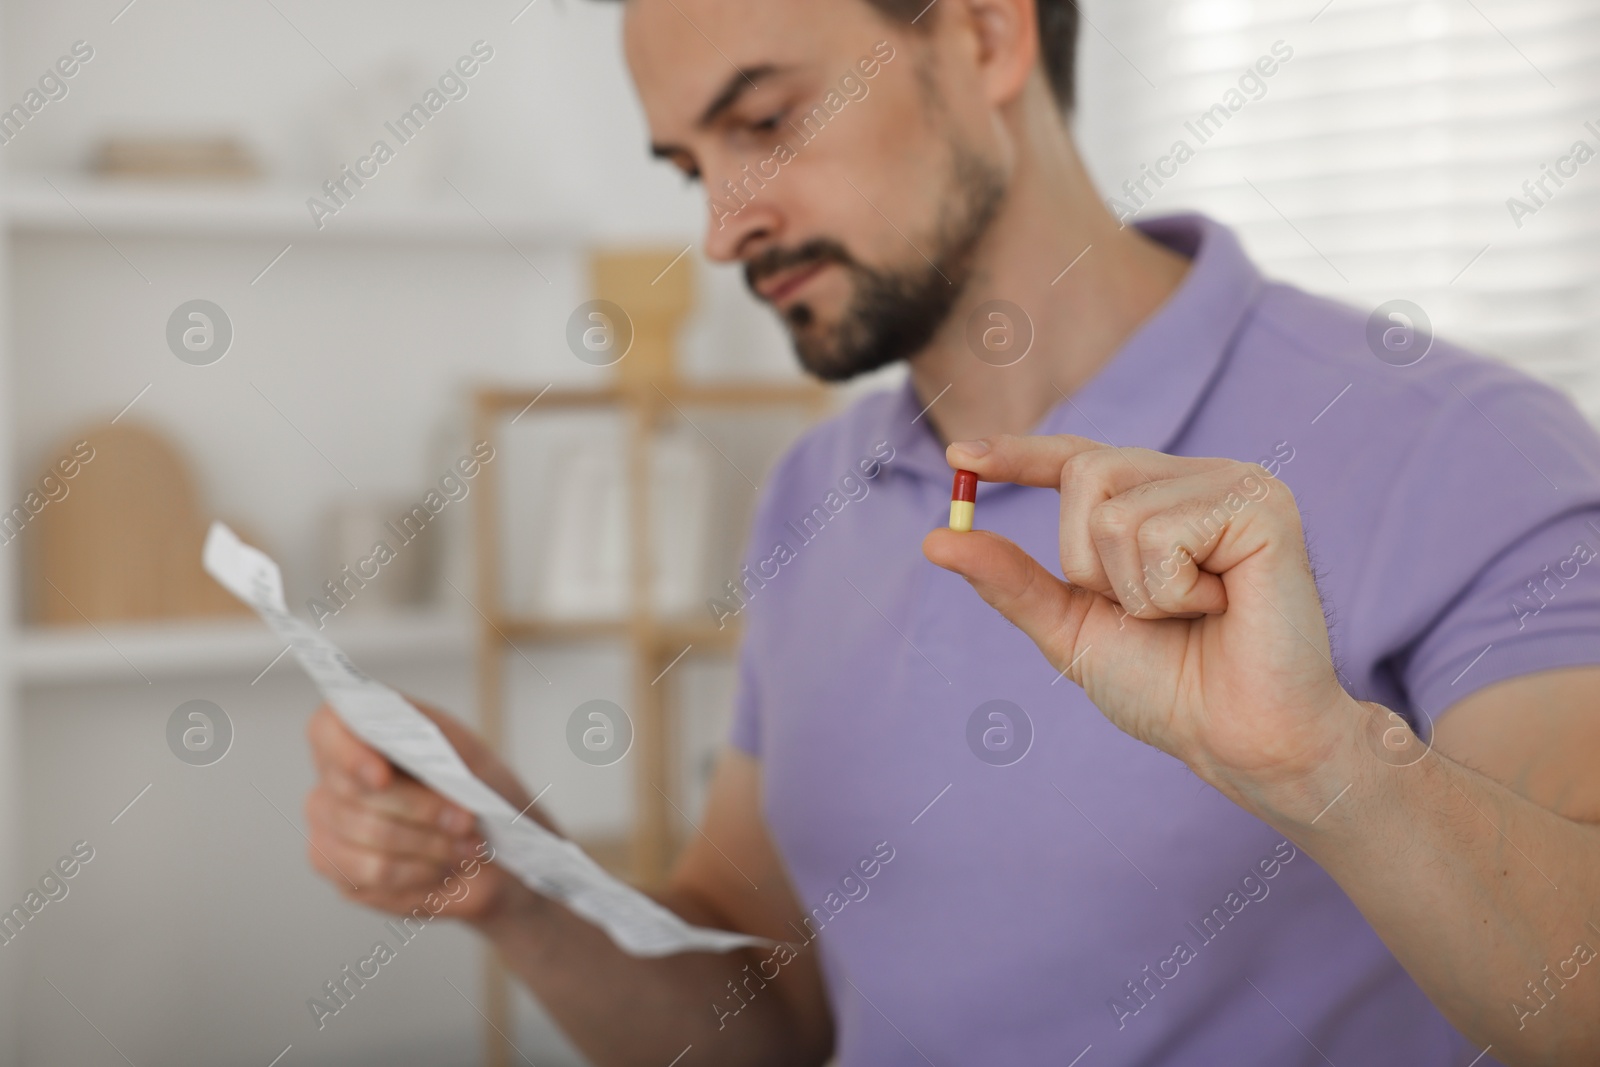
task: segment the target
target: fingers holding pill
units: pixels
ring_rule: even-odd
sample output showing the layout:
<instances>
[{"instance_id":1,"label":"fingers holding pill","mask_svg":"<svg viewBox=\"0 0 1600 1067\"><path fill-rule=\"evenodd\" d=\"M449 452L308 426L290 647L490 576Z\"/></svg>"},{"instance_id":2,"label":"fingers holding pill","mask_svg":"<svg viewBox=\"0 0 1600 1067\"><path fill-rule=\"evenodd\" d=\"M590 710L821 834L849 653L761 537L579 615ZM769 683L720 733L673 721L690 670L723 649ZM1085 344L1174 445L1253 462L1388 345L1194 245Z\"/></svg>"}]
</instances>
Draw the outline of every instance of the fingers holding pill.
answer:
<instances>
[{"instance_id":1,"label":"fingers holding pill","mask_svg":"<svg viewBox=\"0 0 1600 1067\"><path fill-rule=\"evenodd\" d=\"M983 480L1057 489L1060 495L1059 551L1062 576L1073 585L1113 600L1126 613L1146 620L1224 611L1227 600L1221 581L1203 567L1210 541L1192 535L1191 523L1206 523L1211 500L1221 500L1236 488L1242 464L1226 459L1171 456L1141 448L1115 447L1072 435L1028 437L1003 435L979 441L955 443L946 451L949 462Z\"/></svg>"},{"instance_id":2,"label":"fingers holding pill","mask_svg":"<svg viewBox=\"0 0 1600 1067\"><path fill-rule=\"evenodd\" d=\"M1028 436L1000 435L987 439L954 443L947 447L947 459L952 467L972 471L983 481L1006 482L1039 488L1061 489L1071 475L1073 481L1110 474L1119 479L1123 489L1145 481L1162 480L1194 473L1227 461L1169 455L1137 447L1116 447L1075 435Z\"/></svg>"},{"instance_id":3,"label":"fingers holding pill","mask_svg":"<svg viewBox=\"0 0 1600 1067\"><path fill-rule=\"evenodd\" d=\"M1264 465L1231 459L1171 456L1136 448L1116 448L1075 437L1000 437L949 446L950 466L990 481L1059 491L1061 579L1015 544L991 532L931 531L922 545L929 561L963 576L981 597L1034 641L1061 676L1077 684L1109 720L1129 735L1189 763L1248 778L1266 765L1302 774L1342 743L1339 713L1351 700L1334 666L1325 613L1309 558L1302 515L1291 489ZM1017 492L1006 496L1005 528L1046 502Z\"/></svg>"},{"instance_id":4,"label":"fingers holding pill","mask_svg":"<svg viewBox=\"0 0 1600 1067\"><path fill-rule=\"evenodd\" d=\"M1037 437L999 435L979 440L956 442L948 446L946 456L952 467L975 472L982 481L1009 482L1041 488L1059 488L1062 465L1068 457L1077 452L1104 449L1109 446L1085 438L1068 435Z\"/></svg>"}]
</instances>

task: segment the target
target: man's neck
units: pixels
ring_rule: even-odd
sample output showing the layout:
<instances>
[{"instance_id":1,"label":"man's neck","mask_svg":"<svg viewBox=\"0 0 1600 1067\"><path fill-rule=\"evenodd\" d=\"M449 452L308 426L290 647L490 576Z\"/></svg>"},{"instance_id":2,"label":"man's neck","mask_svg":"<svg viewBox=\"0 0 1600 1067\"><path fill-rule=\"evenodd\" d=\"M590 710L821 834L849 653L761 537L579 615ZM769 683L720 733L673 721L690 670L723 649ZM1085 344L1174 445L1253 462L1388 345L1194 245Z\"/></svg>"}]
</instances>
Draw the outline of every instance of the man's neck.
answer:
<instances>
[{"instance_id":1,"label":"man's neck","mask_svg":"<svg viewBox=\"0 0 1600 1067\"><path fill-rule=\"evenodd\" d=\"M1190 261L1130 228L1121 228L1102 204L1077 156L1065 139L1035 138L1031 148L1044 150L1018 169L1004 205L978 253L978 262L960 302L933 342L910 362L912 384L935 432L946 442L999 434L1031 432L1049 410L1075 392L1111 360L1129 337L1169 298L1184 278ZM968 322L981 304L1000 299L1024 309L1032 325L1032 347L1020 361L1004 368L979 359L968 345Z\"/></svg>"}]
</instances>

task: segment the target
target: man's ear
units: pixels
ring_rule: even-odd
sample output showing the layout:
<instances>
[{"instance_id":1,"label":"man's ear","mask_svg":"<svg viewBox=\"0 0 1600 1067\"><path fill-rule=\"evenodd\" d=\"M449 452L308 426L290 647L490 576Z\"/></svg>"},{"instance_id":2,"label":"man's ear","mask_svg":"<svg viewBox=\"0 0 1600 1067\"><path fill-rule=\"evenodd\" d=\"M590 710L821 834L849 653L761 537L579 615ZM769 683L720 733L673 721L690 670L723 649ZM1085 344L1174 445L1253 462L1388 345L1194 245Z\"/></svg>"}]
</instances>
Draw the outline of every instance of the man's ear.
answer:
<instances>
[{"instance_id":1,"label":"man's ear","mask_svg":"<svg viewBox=\"0 0 1600 1067\"><path fill-rule=\"evenodd\" d=\"M960 7L971 33L979 79L988 103L995 106L1007 105L1019 97L1040 60L1040 49L1036 0L944 0L953 7Z\"/></svg>"}]
</instances>

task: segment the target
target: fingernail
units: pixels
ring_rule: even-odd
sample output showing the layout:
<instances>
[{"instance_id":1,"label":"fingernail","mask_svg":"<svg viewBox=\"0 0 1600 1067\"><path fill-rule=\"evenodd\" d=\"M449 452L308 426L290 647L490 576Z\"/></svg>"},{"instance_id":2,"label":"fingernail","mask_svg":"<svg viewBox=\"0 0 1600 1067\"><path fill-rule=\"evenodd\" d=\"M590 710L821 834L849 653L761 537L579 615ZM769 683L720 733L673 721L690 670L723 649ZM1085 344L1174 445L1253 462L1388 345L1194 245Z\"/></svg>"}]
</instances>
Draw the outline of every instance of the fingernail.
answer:
<instances>
[{"instance_id":1,"label":"fingernail","mask_svg":"<svg viewBox=\"0 0 1600 1067\"><path fill-rule=\"evenodd\" d=\"M464 833L472 829L475 821L471 814L461 809L448 808L441 814L440 821L442 828L449 832L456 833Z\"/></svg>"},{"instance_id":2,"label":"fingernail","mask_svg":"<svg viewBox=\"0 0 1600 1067\"><path fill-rule=\"evenodd\" d=\"M980 439L976 440L957 442L952 445L953 448L969 456L980 457L988 453L991 447L988 441Z\"/></svg>"},{"instance_id":3,"label":"fingernail","mask_svg":"<svg viewBox=\"0 0 1600 1067\"><path fill-rule=\"evenodd\" d=\"M384 770L380 765L373 763L367 763L362 766L361 776L366 785L373 789L383 788L384 783Z\"/></svg>"}]
</instances>

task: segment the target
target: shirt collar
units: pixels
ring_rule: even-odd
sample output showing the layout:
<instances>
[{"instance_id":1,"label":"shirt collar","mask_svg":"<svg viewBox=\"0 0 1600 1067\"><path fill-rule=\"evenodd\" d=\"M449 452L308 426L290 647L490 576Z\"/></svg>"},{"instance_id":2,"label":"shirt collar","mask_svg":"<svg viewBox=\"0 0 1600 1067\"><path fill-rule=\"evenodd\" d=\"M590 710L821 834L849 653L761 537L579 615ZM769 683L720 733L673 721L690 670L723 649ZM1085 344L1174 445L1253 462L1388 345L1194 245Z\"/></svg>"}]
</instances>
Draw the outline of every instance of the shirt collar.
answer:
<instances>
[{"instance_id":1,"label":"shirt collar","mask_svg":"<svg viewBox=\"0 0 1600 1067\"><path fill-rule=\"evenodd\" d=\"M1136 223L1142 233L1193 260L1187 275L1168 301L1140 326L1108 364L1076 393L1052 407L1032 432L1039 434L1076 434L1115 445L1166 451L1176 442L1232 350L1249 311L1259 299L1265 282L1231 230L1200 214L1182 214ZM949 475L942 448L923 415L922 407L908 379L886 405L885 435L897 448L896 468L941 477Z\"/></svg>"}]
</instances>

